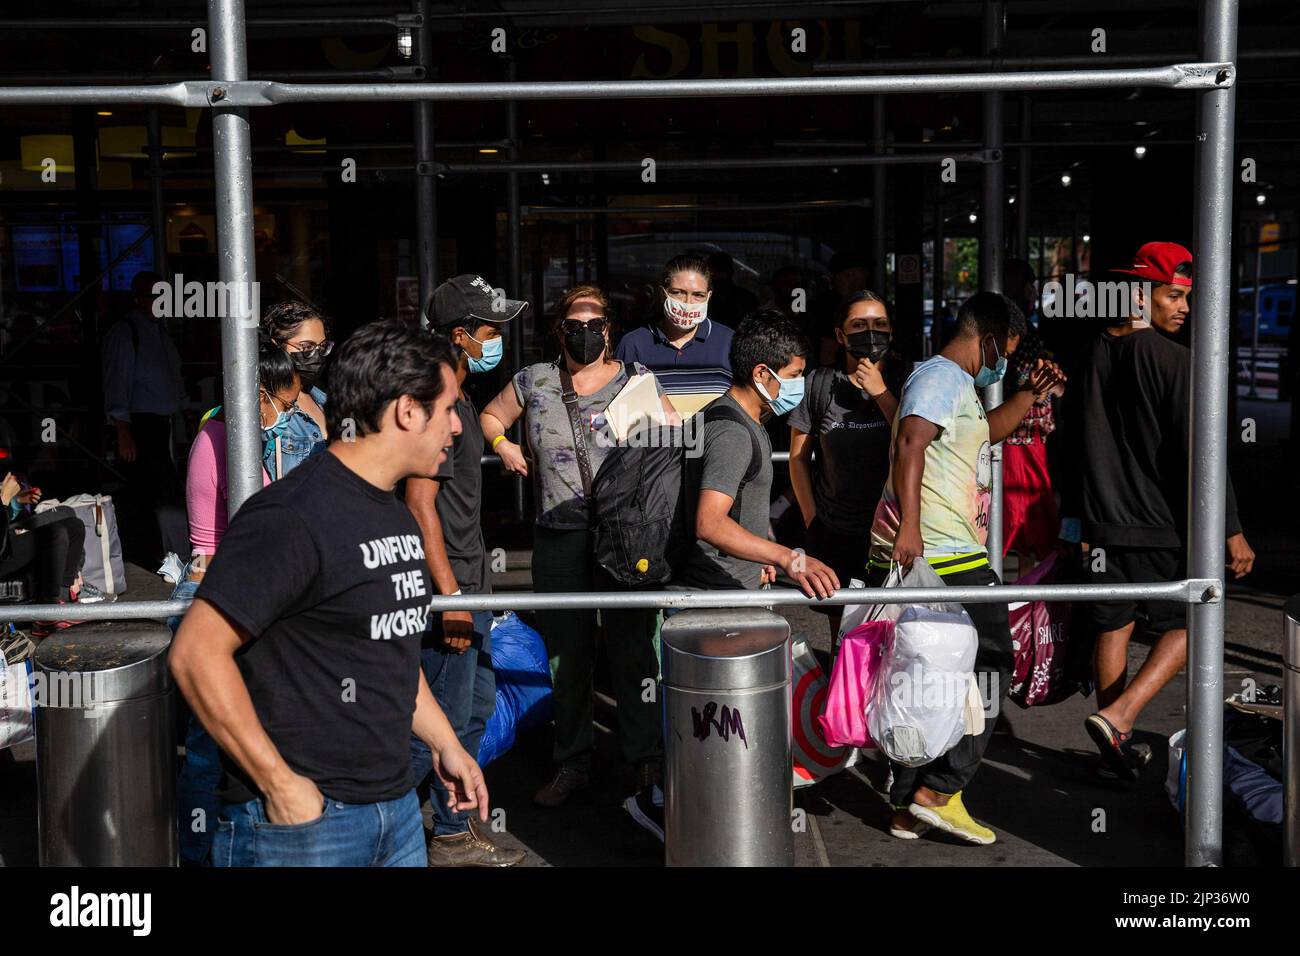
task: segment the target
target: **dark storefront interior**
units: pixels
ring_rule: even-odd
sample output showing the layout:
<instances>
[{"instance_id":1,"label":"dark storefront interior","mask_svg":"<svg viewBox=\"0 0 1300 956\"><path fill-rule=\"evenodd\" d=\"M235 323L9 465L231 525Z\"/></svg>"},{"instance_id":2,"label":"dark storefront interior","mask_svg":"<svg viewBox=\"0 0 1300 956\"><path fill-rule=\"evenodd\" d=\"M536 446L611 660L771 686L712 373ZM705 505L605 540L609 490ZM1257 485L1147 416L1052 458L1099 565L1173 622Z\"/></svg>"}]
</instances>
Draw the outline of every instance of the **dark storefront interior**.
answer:
<instances>
[{"instance_id":1,"label":"dark storefront interior","mask_svg":"<svg viewBox=\"0 0 1300 956\"><path fill-rule=\"evenodd\" d=\"M516 104L517 143L510 142L510 106L500 101L433 105L437 259L426 266L426 281L470 270L535 305L520 331L525 362L551 355L542 317L564 288L589 279L609 290L626 328L642 322L662 263L679 250L727 251L736 259L736 282L768 301L779 272L793 268L812 298L828 287L831 256L845 252L867 262L868 282L893 301L900 342L915 359L929 353L933 323L979 287L980 166L959 160L954 181L941 180L941 159L982 149L980 95L525 101ZM201 282L218 279L210 116L201 110L156 107L162 157L149 158L149 108L116 106L4 109L0 117L0 443L48 495L114 485L99 389L99 342L126 306L129 281L143 267ZM295 3L258 0L247 5L250 77L311 82L426 79L447 82L772 77L946 71L933 61L980 59L982 3L807 3L793 19L783 4L667 1L652 7L607 2L460 4ZM271 106L251 111L257 265L262 307L289 297L308 299L333 317L335 340L376 317L417 318L421 301L414 106L408 102ZM1006 253L1029 259L1042 281L1108 269L1152 237L1192 244L1194 99L1172 90L1118 89L1005 95ZM1249 387L1256 268L1262 301L1257 396L1287 419L1294 354L1297 89L1300 13L1289 0L1243 4L1236 123L1238 161L1254 159L1254 179L1240 183L1234 201L1234 277L1241 305L1233 327L1243 388ZM158 83L207 77L203 3L11 2L0 31L6 85ZM1129 3L1008 2L1004 59L1035 59L1033 65L1151 65L1197 60L1197 4L1184 0ZM219 322L194 316L171 321L183 357L194 417L221 399ZM928 157L925 163L885 166L884 245L873 243L873 167L849 163L883 148L873 141L875 99L883 103L884 152ZM519 276L510 277L507 161L521 160ZM161 183L165 237L152 232L151 182ZM510 361L475 385L484 398L504 383ZM422 54L414 12L430 16L432 47ZM499 483L501 522L510 524L508 485ZM774 168L726 168L730 161L777 161ZM707 160L716 168L673 168L674 160ZM43 443L41 429L53 417L60 440ZM56 156L52 178L40 162ZM623 161L617 168L572 168Z\"/></svg>"}]
</instances>

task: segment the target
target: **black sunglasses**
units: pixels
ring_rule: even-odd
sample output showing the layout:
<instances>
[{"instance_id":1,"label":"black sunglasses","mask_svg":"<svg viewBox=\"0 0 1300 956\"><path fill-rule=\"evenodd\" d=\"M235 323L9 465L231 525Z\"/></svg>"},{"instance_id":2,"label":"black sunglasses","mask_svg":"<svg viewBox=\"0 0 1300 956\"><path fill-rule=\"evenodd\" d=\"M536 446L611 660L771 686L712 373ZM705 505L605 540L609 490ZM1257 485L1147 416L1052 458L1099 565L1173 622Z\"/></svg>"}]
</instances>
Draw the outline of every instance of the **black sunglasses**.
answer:
<instances>
[{"instance_id":1,"label":"black sunglasses","mask_svg":"<svg viewBox=\"0 0 1300 956\"><path fill-rule=\"evenodd\" d=\"M559 328L562 333L567 334L579 331L585 328L597 333L603 333L609 326L609 320L604 317L598 317L585 321L563 319L559 324Z\"/></svg>"}]
</instances>

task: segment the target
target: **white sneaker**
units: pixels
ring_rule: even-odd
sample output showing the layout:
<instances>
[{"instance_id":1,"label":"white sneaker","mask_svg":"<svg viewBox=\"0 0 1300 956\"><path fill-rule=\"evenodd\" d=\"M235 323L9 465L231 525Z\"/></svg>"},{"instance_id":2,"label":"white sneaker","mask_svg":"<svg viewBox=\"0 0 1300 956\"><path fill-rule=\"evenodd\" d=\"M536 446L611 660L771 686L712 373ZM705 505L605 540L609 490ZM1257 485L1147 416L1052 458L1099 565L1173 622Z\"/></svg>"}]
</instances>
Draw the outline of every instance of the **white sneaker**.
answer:
<instances>
[{"instance_id":1,"label":"white sneaker","mask_svg":"<svg viewBox=\"0 0 1300 956\"><path fill-rule=\"evenodd\" d=\"M185 570L185 564L175 552L169 552L157 572L169 583L176 584L181 578Z\"/></svg>"}]
</instances>

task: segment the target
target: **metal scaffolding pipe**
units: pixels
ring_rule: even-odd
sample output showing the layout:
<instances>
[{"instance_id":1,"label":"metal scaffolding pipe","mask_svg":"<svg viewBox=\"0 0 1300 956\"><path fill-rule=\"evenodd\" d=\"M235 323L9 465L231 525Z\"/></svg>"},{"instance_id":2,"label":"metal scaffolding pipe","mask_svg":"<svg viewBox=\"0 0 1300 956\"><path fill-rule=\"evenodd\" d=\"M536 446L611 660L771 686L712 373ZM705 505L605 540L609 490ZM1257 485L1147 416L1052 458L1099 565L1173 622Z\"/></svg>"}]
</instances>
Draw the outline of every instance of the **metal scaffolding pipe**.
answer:
<instances>
[{"instance_id":1,"label":"metal scaffolding pipe","mask_svg":"<svg viewBox=\"0 0 1300 956\"><path fill-rule=\"evenodd\" d=\"M434 102L420 99L413 106L414 147L415 151L417 240L416 257L419 292L419 306L423 320L423 310L437 284L437 173L434 163ZM428 69L433 63L433 42L426 15L429 10L429 0L415 0L415 10L422 18L422 25L413 31L414 51L417 62Z\"/></svg>"},{"instance_id":2,"label":"metal scaffolding pipe","mask_svg":"<svg viewBox=\"0 0 1300 956\"><path fill-rule=\"evenodd\" d=\"M217 105L258 107L310 102L403 102L420 100L465 102L519 100L578 100L793 96L967 93L1100 89L1161 88L1192 91L1230 87L1236 80L1233 63L1216 61L1174 64L1162 67L1138 69L965 73L934 75L663 80L543 81L522 84L505 82L380 84L370 83L297 84L258 80L193 82L148 86L115 85L98 87L0 87L0 105L156 104L198 108Z\"/></svg>"},{"instance_id":3,"label":"metal scaffolding pipe","mask_svg":"<svg viewBox=\"0 0 1300 956\"><path fill-rule=\"evenodd\" d=\"M215 212L219 249L219 279L237 292L222 318L223 403L227 434L228 510L232 518L244 501L262 488L261 419L256 386L258 303L253 223L251 140L248 110L221 105L212 112L215 171ZM208 0L212 75L219 81L241 81L248 71L243 0Z\"/></svg>"},{"instance_id":4,"label":"metal scaffolding pipe","mask_svg":"<svg viewBox=\"0 0 1300 956\"><path fill-rule=\"evenodd\" d=\"M111 18L29 19L0 21L0 30L23 29L42 31L122 29L120 30L159 30L205 28L210 26L210 20L183 18ZM363 16L359 17L269 17L245 19L243 23L250 29L311 26L328 27L345 27L350 30L372 32L386 32L405 24L405 19L400 16Z\"/></svg>"},{"instance_id":5,"label":"metal scaffolding pipe","mask_svg":"<svg viewBox=\"0 0 1300 956\"><path fill-rule=\"evenodd\" d=\"M147 112L148 158L150 185L150 218L154 244L153 259L154 271L164 277L168 275L166 232L166 217L162 163L163 144L160 112L158 107L150 107Z\"/></svg>"},{"instance_id":6,"label":"metal scaffolding pipe","mask_svg":"<svg viewBox=\"0 0 1300 956\"><path fill-rule=\"evenodd\" d=\"M1193 251L1196 265L1197 302L1192 331L1189 532L1188 574L1215 581L1223 589L1227 467L1226 448L1230 353L1229 324L1236 311L1231 298L1231 238L1235 94L1231 88L1198 95L1197 212ZM1222 864L1224 608L1220 605L1191 608L1188 635L1188 753L1185 861L1190 867ZM1229 62L1237 55L1238 0L1206 0L1203 10L1203 50Z\"/></svg>"},{"instance_id":7,"label":"metal scaffolding pipe","mask_svg":"<svg viewBox=\"0 0 1300 956\"><path fill-rule=\"evenodd\" d=\"M886 250L887 235L886 208L887 204L884 162L888 158L885 154L886 131L885 114L886 105L884 95L873 96L872 129L872 155L858 158L872 160L872 245L871 252L872 274L871 281L880 294L888 296L889 292L886 286L887 257ZM797 161L805 157L792 157Z\"/></svg>"},{"instance_id":8,"label":"metal scaffolding pipe","mask_svg":"<svg viewBox=\"0 0 1300 956\"><path fill-rule=\"evenodd\" d=\"M1015 247L1015 256L1028 262L1029 254L1028 244L1032 180L1031 176L1032 162L1031 146L1023 145L1019 147L1017 177ZM1021 133L1023 140L1027 143L1031 137L1032 115L1032 104L1030 94L1023 94L1021 98L1020 107Z\"/></svg>"},{"instance_id":9,"label":"metal scaffolding pipe","mask_svg":"<svg viewBox=\"0 0 1300 956\"><path fill-rule=\"evenodd\" d=\"M518 154L519 133L518 128L518 103L512 100L506 104L507 137L509 141L508 158L511 169L507 171L506 209L507 215L507 285L510 296L522 297L521 226L521 188ZM524 357L523 317L521 316L509 331L511 347L512 374L522 369ZM525 478L515 474L511 479L514 520L522 522L525 517ZM522 418L510 428L511 440L520 446L523 442L523 422ZM513 56L507 60L507 82L517 82L517 62ZM540 307L543 303L535 303L535 307Z\"/></svg>"},{"instance_id":10,"label":"metal scaffolding pipe","mask_svg":"<svg viewBox=\"0 0 1300 956\"><path fill-rule=\"evenodd\" d=\"M1003 70L1036 69L1058 67L1086 67L1097 62L1098 54L1063 56L1034 56L933 57L831 62L821 61L813 63L813 72L827 74L885 72L905 72L949 69L960 70L992 69ZM1173 59L1193 59L1201 54L1197 51L1181 51L1170 53L1131 53L1123 54L1107 53L1104 60L1108 64L1132 65L1163 62ZM1300 48L1278 48L1261 50L1241 51L1236 60L1259 60L1300 58Z\"/></svg>"},{"instance_id":11,"label":"metal scaffolding pipe","mask_svg":"<svg viewBox=\"0 0 1300 956\"><path fill-rule=\"evenodd\" d=\"M1189 579L1184 581L1115 585L1061 585L949 586L937 588L878 588L840 589L827 599L811 598L793 587L764 590L571 592L567 593L510 592L434 597L427 604L433 613L454 610L522 611L580 609L764 607L821 605L914 604L943 602L976 603L998 603L1035 600L1046 601L1168 600L1206 607L1222 600L1218 581ZM0 605L0 622L27 620L33 615L71 620L109 620L158 619L183 614L191 602L187 599L88 605Z\"/></svg>"},{"instance_id":12,"label":"metal scaffolding pipe","mask_svg":"<svg viewBox=\"0 0 1300 956\"><path fill-rule=\"evenodd\" d=\"M684 212L737 212L787 210L814 211L836 208L865 208L869 203L864 199L828 200L803 202L751 203L727 203L703 204L695 202L671 203L660 206L629 206L605 207L524 205L521 210L526 214L555 214L624 216L679 215Z\"/></svg>"},{"instance_id":13,"label":"metal scaffolding pipe","mask_svg":"<svg viewBox=\"0 0 1300 956\"><path fill-rule=\"evenodd\" d=\"M1002 155L1004 96L997 91L984 94L982 125L985 150L997 155L999 160L982 166L979 261L979 286L981 290L1001 292L1003 288L1002 276L1005 194ZM1000 580L1003 575L1003 516L1002 447L1000 442L990 446L990 493L986 547L990 566ZM985 7L984 38L986 52L993 54L1000 50L1005 38L1005 7L1001 0L989 0ZM987 410L994 409L1003 403L1003 382L996 382L984 389L984 403Z\"/></svg>"},{"instance_id":14,"label":"metal scaffolding pipe","mask_svg":"<svg viewBox=\"0 0 1300 956\"><path fill-rule=\"evenodd\" d=\"M78 85L142 83L204 82L208 80L207 74L168 72L146 73L104 72L93 74L50 73L0 74L0 79L7 83L73 86ZM331 69L313 70L259 70L253 81L317 82L424 79L427 75L424 67L396 65L354 70Z\"/></svg>"},{"instance_id":15,"label":"metal scaffolding pipe","mask_svg":"<svg viewBox=\"0 0 1300 956\"><path fill-rule=\"evenodd\" d=\"M798 169L810 167L913 165L933 165L951 157L959 162L984 163L997 161L997 156L987 151L969 151L940 156L933 154L841 154L824 156L772 157L714 157L687 159L656 159L656 170L733 170ZM557 160L553 162L537 160L438 164L439 171L455 174L591 172L641 172L644 161L638 160Z\"/></svg>"}]
</instances>

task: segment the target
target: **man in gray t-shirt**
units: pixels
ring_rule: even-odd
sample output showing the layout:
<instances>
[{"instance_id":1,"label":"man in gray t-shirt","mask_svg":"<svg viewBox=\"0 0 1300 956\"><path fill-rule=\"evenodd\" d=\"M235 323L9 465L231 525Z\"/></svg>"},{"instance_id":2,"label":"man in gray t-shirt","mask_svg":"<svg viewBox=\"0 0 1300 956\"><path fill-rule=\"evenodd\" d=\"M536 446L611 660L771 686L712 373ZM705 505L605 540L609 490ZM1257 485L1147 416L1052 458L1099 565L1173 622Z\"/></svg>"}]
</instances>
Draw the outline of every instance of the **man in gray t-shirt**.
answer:
<instances>
[{"instance_id":1,"label":"man in gray t-shirt","mask_svg":"<svg viewBox=\"0 0 1300 956\"><path fill-rule=\"evenodd\" d=\"M688 482L698 481L695 505L697 546L691 558L674 579L675 586L711 589L752 589L774 581L779 567L810 596L827 597L840 586L834 572L820 561L766 539L772 473L771 446L761 423L768 414L785 415L801 400L807 346L797 326L777 310L769 309L751 314L737 329L729 352L734 382L727 392L705 408L700 457L688 467Z\"/></svg>"}]
</instances>

